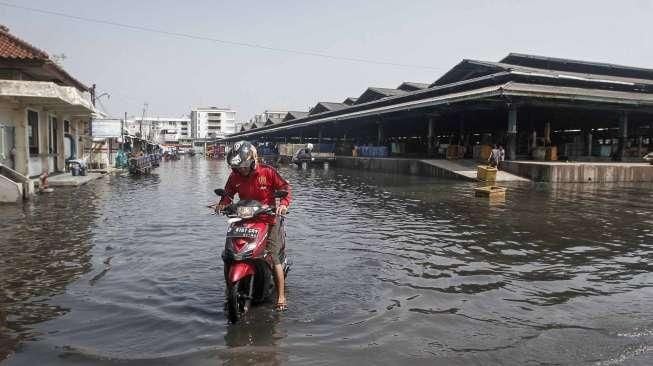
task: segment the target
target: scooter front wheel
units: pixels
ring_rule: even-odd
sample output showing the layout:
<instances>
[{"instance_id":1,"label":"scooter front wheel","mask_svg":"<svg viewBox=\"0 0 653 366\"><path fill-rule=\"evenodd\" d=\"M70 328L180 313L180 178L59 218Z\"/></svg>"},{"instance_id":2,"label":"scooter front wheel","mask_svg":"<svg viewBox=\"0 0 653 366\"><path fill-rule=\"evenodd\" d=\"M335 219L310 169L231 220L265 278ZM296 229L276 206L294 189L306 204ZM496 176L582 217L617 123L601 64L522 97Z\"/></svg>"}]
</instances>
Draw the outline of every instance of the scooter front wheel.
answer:
<instances>
[{"instance_id":1,"label":"scooter front wheel","mask_svg":"<svg viewBox=\"0 0 653 366\"><path fill-rule=\"evenodd\" d=\"M253 276L250 276L245 279L242 279L234 283L228 288L227 295L227 317L231 323L237 323L251 306L251 286L247 286L252 284Z\"/></svg>"}]
</instances>

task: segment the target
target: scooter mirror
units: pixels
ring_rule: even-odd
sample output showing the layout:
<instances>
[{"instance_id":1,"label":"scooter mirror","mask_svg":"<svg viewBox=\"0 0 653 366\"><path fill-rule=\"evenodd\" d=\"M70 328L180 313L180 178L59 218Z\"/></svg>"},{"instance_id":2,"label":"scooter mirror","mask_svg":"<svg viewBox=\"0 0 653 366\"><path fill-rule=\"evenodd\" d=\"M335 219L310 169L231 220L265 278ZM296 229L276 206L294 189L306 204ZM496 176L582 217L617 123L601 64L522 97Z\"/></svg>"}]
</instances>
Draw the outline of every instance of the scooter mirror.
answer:
<instances>
[{"instance_id":1,"label":"scooter mirror","mask_svg":"<svg viewBox=\"0 0 653 366\"><path fill-rule=\"evenodd\" d=\"M226 195L226 191L223 189L215 189L214 192L216 195L221 197Z\"/></svg>"},{"instance_id":2,"label":"scooter mirror","mask_svg":"<svg viewBox=\"0 0 653 366\"><path fill-rule=\"evenodd\" d=\"M274 197L277 198L283 198L287 196L288 194L288 192L284 190L279 190L274 192Z\"/></svg>"}]
</instances>

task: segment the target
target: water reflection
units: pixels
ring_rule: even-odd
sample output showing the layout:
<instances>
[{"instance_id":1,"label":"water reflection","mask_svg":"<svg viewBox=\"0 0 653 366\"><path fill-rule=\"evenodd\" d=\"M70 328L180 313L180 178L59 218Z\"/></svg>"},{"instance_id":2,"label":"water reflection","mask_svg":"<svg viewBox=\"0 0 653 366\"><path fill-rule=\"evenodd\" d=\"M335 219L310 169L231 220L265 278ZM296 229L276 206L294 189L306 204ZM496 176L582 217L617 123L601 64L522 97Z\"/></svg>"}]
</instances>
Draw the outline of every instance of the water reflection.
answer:
<instances>
[{"instance_id":1,"label":"water reflection","mask_svg":"<svg viewBox=\"0 0 653 366\"><path fill-rule=\"evenodd\" d=\"M284 359L281 356L279 344L285 336L281 331L280 318L280 314L271 311L269 307L259 307L254 309L241 324L231 324L227 326L227 330L224 337L224 342L228 349L223 360L223 365L267 365L274 366L283 364Z\"/></svg>"},{"instance_id":2,"label":"water reflection","mask_svg":"<svg viewBox=\"0 0 653 366\"><path fill-rule=\"evenodd\" d=\"M69 190L63 189L54 194L38 196L34 200L18 206L0 206L1 217L8 218L0 223L0 291L0 339L5 339L0 344L0 359L4 358L19 341L33 338L36 334L32 331L30 326L65 314L69 309L51 304L47 300L51 297L64 291L66 286L91 268L89 251L92 226L98 215L98 204L101 204L102 192L88 191L83 200L72 198Z\"/></svg>"}]
</instances>

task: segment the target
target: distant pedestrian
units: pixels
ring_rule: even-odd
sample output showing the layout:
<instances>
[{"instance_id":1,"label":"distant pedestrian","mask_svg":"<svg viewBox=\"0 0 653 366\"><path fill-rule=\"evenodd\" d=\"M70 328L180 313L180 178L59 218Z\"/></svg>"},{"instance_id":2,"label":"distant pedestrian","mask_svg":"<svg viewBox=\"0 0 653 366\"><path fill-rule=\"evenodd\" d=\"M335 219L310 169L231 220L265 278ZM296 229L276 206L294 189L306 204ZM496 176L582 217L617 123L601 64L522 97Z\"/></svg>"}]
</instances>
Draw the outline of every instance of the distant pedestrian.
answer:
<instances>
[{"instance_id":1,"label":"distant pedestrian","mask_svg":"<svg viewBox=\"0 0 653 366\"><path fill-rule=\"evenodd\" d=\"M502 145L499 145L499 166L501 166L502 162L505 161L505 150Z\"/></svg>"},{"instance_id":2,"label":"distant pedestrian","mask_svg":"<svg viewBox=\"0 0 653 366\"><path fill-rule=\"evenodd\" d=\"M491 167L493 167L497 168L499 164L500 159L500 155L501 153L498 145L495 144L488 159L488 162Z\"/></svg>"}]
</instances>

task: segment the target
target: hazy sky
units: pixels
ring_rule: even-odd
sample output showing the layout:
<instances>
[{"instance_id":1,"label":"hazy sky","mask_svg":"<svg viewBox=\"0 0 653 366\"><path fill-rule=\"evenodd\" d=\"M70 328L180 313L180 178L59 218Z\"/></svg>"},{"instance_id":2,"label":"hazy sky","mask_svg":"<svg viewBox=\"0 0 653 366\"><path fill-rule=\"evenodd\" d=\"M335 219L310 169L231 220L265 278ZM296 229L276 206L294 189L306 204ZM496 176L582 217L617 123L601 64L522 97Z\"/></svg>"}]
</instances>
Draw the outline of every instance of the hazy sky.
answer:
<instances>
[{"instance_id":1,"label":"hazy sky","mask_svg":"<svg viewBox=\"0 0 653 366\"><path fill-rule=\"evenodd\" d=\"M55 2L43 0L0 1L0 22L8 26L13 33L52 54L64 53L67 57L63 63L66 70L88 85L95 83L99 92L109 92L112 98L102 100L111 115L120 116L124 113L140 115L145 101L149 103L148 116L180 116L189 113L191 106L227 106L238 110L238 120L245 120L266 109L306 110L319 101L341 101L350 96L359 96L368 86L397 87L402 81L431 82L464 58L497 61L511 51L653 68L653 1L385 1L204 1L64 0ZM138 31L7 7L3 2L84 17L212 38L347 57L426 66L431 68L390 66L322 58Z\"/></svg>"}]
</instances>

